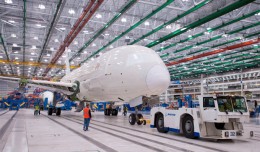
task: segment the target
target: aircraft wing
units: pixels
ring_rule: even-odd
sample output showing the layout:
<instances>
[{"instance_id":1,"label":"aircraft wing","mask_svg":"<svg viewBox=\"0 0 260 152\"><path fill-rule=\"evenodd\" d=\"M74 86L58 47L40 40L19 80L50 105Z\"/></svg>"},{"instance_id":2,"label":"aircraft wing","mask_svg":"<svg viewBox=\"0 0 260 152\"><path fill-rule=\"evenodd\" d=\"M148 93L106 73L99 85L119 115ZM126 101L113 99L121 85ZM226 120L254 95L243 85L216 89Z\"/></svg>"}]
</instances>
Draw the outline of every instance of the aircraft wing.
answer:
<instances>
[{"instance_id":1,"label":"aircraft wing","mask_svg":"<svg viewBox=\"0 0 260 152\"><path fill-rule=\"evenodd\" d=\"M9 82L15 82L19 83L20 86L26 86L24 85L34 86L45 89L52 91L64 92L62 93L69 95L70 95L77 92L79 89L79 83L71 83L59 82L55 82L44 80L37 80L23 79L19 78L7 77L0 76L0 79Z\"/></svg>"}]
</instances>

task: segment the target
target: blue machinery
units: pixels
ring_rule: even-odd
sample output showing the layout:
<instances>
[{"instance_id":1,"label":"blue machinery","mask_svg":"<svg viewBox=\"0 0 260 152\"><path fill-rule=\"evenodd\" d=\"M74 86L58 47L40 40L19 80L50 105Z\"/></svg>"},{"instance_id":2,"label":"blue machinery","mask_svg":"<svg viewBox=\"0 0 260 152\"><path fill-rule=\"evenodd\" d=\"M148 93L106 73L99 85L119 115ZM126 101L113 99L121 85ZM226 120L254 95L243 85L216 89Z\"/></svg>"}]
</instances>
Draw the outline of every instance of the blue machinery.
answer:
<instances>
[{"instance_id":1,"label":"blue machinery","mask_svg":"<svg viewBox=\"0 0 260 152\"><path fill-rule=\"evenodd\" d=\"M11 110L19 110L19 108L28 107L28 99L23 96L22 94L18 93L15 95L11 95L6 98L3 98L1 102L1 108L9 108Z\"/></svg>"}]
</instances>

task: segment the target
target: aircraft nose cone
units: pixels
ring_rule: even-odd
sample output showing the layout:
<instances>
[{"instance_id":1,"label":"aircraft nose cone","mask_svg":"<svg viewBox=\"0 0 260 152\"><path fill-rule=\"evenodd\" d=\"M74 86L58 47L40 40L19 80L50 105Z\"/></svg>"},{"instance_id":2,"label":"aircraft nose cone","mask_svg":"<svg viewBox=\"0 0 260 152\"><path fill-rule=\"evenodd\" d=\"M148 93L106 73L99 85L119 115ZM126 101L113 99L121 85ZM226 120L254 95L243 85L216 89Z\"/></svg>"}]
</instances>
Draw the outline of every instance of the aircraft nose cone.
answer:
<instances>
[{"instance_id":1,"label":"aircraft nose cone","mask_svg":"<svg viewBox=\"0 0 260 152\"><path fill-rule=\"evenodd\" d=\"M169 86L170 82L170 76L169 72L166 67L165 67L161 65L157 65L153 67L149 70L149 71L147 75L146 82L149 90L155 94L153 95L159 95L165 91Z\"/></svg>"}]
</instances>

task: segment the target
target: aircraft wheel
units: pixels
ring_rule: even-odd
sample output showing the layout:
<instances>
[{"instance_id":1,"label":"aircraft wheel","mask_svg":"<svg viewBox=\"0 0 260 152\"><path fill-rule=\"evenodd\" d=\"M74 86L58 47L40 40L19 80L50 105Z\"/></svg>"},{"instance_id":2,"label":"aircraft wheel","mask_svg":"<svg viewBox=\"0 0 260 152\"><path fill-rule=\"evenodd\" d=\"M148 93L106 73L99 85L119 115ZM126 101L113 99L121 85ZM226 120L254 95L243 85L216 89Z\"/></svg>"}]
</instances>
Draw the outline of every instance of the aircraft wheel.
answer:
<instances>
[{"instance_id":1,"label":"aircraft wheel","mask_svg":"<svg viewBox=\"0 0 260 152\"><path fill-rule=\"evenodd\" d=\"M104 115L107 115L107 109L104 110Z\"/></svg>"},{"instance_id":2,"label":"aircraft wheel","mask_svg":"<svg viewBox=\"0 0 260 152\"><path fill-rule=\"evenodd\" d=\"M56 111L56 116L60 116L61 112L61 108L57 108Z\"/></svg>"},{"instance_id":3,"label":"aircraft wheel","mask_svg":"<svg viewBox=\"0 0 260 152\"><path fill-rule=\"evenodd\" d=\"M164 118L162 114L158 114L156 118L156 123L157 131L161 133L167 133L168 131L164 126Z\"/></svg>"},{"instance_id":4,"label":"aircraft wheel","mask_svg":"<svg viewBox=\"0 0 260 152\"><path fill-rule=\"evenodd\" d=\"M112 109L112 116L117 116L118 112L118 110L114 109Z\"/></svg>"},{"instance_id":5,"label":"aircraft wheel","mask_svg":"<svg viewBox=\"0 0 260 152\"><path fill-rule=\"evenodd\" d=\"M133 125L136 123L136 115L133 113L129 115L129 122L132 126Z\"/></svg>"},{"instance_id":6,"label":"aircraft wheel","mask_svg":"<svg viewBox=\"0 0 260 152\"><path fill-rule=\"evenodd\" d=\"M141 114L137 114L137 124L140 125L144 122L143 119L143 115ZM140 121L140 119L141 119L141 120Z\"/></svg>"},{"instance_id":7,"label":"aircraft wheel","mask_svg":"<svg viewBox=\"0 0 260 152\"><path fill-rule=\"evenodd\" d=\"M52 115L53 109L52 108L48 108L48 115Z\"/></svg>"},{"instance_id":8,"label":"aircraft wheel","mask_svg":"<svg viewBox=\"0 0 260 152\"><path fill-rule=\"evenodd\" d=\"M191 139L195 138L194 133L194 127L193 118L190 116L185 116L182 122L182 129L184 134L186 138L193 138Z\"/></svg>"}]
</instances>

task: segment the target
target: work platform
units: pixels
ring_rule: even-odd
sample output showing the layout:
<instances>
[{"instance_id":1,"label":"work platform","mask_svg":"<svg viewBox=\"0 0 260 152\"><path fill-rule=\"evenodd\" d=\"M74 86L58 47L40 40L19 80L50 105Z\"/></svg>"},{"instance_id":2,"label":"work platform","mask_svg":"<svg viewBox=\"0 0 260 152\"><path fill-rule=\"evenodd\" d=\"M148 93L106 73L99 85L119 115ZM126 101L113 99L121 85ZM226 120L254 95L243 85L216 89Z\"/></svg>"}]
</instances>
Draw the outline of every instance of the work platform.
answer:
<instances>
[{"instance_id":1,"label":"work platform","mask_svg":"<svg viewBox=\"0 0 260 152\"><path fill-rule=\"evenodd\" d=\"M40 116L33 116L33 110L29 109L22 109L18 111L0 111L0 151L7 152L87 152L102 151L111 152L135 152L133 151L152 152L156 151L165 152L174 152L183 151L206 152L222 151L239 152L259 152L260 134L260 118L252 118L250 123L245 125L245 129L252 130L255 132L255 136L251 139L241 140L228 140L214 141L203 139L188 139L180 135L172 133L162 134L164 133L158 133L156 129L149 128L149 124L138 126L137 125L131 126L128 122L128 117L124 117L120 112L118 116L104 116L104 114L100 112L92 112L93 118L91 121L89 131L83 131L82 123L83 123L82 113L77 113L70 111L62 111L62 115L60 117L54 116L47 116L47 111L42 111Z\"/></svg>"}]
</instances>

